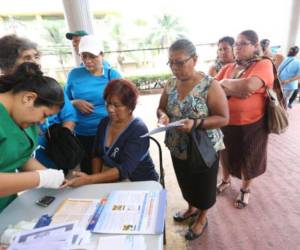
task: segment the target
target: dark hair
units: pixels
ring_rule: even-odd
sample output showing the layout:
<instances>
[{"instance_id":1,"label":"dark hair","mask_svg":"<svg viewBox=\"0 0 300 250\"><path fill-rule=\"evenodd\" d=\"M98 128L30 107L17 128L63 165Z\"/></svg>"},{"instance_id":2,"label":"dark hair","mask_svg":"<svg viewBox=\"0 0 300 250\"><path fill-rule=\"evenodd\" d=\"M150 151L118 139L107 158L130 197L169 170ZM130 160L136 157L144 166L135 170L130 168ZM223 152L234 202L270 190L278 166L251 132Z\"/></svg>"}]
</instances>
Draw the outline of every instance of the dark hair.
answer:
<instances>
[{"instance_id":1,"label":"dark hair","mask_svg":"<svg viewBox=\"0 0 300 250\"><path fill-rule=\"evenodd\" d=\"M17 59L23 51L31 49L34 49L38 51L37 47L38 47L36 43L33 42L28 39L19 37L15 35L7 35L0 38L0 69L4 71L12 69L15 65Z\"/></svg>"},{"instance_id":2,"label":"dark hair","mask_svg":"<svg viewBox=\"0 0 300 250\"><path fill-rule=\"evenodd\" d=\"M135 108L137 101L138 95L138 91L136 87L130 80L122 79L114 79L109 82L104 91L104 95L103 96L105 101L112 96L115 95L119 97L123 105L127 106L127 107L133 111Z\"/></svg>"},{"instance_id":3,"label":"dark hair","mask_svg":"<svg viewBox=\"0 0 300 250\"><path fill-rule=\"evenodd\" d=\"M288 56L292 57L297 55L299 51L299 47L297 46L292 46L294 47L290 47L290 48L287 55Z\"/></svg>"},{"instance_id":4,"label":"dark hair","mask_svg":"<svg viewBox=\"0 0 300 250\"><path fill-rule=\"evenodd\" d=\"M258 42L259 41L258 36L256 32L252 30L246 30L240 33L240 35L242 35L246 37L251 43L252 45L256 45Z\"/></svg>"},{"instance_id":5,"label":"dark hair","mask_svg":"<svg viewBox=\"0 0 300 250\"><path fill-rule=\"evenodd\" d=\"M260 41L260 45L263 51L267 50L265 49L268 48L270 44L270 40L268 39L263 39Z\"/></svg>"},{"instance_id":6,"label":"dark hair","mask_svg":"<svg viewBox=\"0 0 300 250\"><path fill-rule=\"evenodd\" d=\"M8 75L4 75L0 77L0 93L4 93L10 91L15 94L25 91L36 92L37 96L34 103L35 106L45 106L50 107L55 106L59 106L61 107L64 103L64 93L62 88L55 79L43 75L38 65L34 63L27 62L18 66L15 72Z\"/></svg>"},{"instance_id":7,"label":"dark hair","mask_svg":"<svg viewBox=\"0 0 300 250\"><path fill-rule=\"evenodd\" d=\"M195 56L197 55L196 48L192 42L187 39L177 39L169 48L169 52L172 51L179 51L183 50L189 56Z\"/></svg>"},{"instance_id":8,"label":"dark hair","mask_svg":"<svg viewBox=\"0 0 300 250\"><path fill-rule=\"evenodd\" d=\"M228 36L224 36L226 37L222 37L220 40L219 38L218 45L221 43L226 43L230 45L232 48L234 44L234 42L235 42L233 37Z\"/></svg>"}]
</instances>

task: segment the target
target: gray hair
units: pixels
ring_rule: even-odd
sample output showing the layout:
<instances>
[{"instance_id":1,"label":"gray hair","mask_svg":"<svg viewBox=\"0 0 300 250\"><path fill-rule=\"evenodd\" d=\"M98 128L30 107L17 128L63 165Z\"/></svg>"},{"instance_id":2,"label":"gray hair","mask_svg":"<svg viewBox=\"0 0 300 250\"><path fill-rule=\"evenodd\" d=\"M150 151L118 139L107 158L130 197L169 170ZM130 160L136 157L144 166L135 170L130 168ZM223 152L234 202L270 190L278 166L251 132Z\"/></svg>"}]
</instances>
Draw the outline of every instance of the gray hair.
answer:
<instances>
[{"instance_id":1,"label":"gray hair","mask_svg":"<svg viewBox=\"0 0 300 250\"><path fill-rule=\"evenodd\" d=\"M169 52L176 51L183 51L189 56L196 56L197 54L196 48L194 44L190 41L187 39L178 39L170 46L169 51Z\"/></svg>"},{"instance_id":2,"label":"gray hair","mask_svg":"<svg viewBox=\"0 0 300 250\"><path fill-rule=\"evenodd\" d=\"M36 43L33 42L26 38L15 36L17 35L7 35L0 38L0 68L2 71L6 71L11 69L14 67L17 60L21 53L26 50L33 49L37 50L38 51L37 47L38 47Z\"/></svg>"}]
</instances>

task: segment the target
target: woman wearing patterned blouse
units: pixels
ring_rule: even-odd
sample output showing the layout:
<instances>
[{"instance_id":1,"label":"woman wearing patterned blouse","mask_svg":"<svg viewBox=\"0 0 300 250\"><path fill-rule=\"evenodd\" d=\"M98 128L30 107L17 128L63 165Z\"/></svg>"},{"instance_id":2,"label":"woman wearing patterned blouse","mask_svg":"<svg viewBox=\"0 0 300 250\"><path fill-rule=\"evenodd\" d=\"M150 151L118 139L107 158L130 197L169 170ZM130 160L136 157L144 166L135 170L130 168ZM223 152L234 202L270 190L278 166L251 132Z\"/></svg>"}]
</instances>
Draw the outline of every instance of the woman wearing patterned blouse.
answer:
<instances>
[{"instance_id":1,"label":"woman wearing patterned blouse","mask_svg":"<svg viewBox=\"0 0 300 250\"><path fill-rule=\"evenodd\" d=\"M182 119L183 126L176 129L172 129L167 132L165 142L170 151L174 168L181 191L184 198L188 203L188 209L175 213L174 220L180 222L190 218L196 218L184 237L188 240L193 240L201 235L207 225L207 212L209 208L213 206L216 200L216 184L219 161L217 160L211 169L203 173L199 173L192 171L189 163L189 158L187 151L189 140L188 134L191 130L195 120L197 127L205 129L214 146L215 150L218 151L224 148L221 132L219 128L226 125L229 119L228 114L228 105L225 95L220 86L214 79L195 70L195 66L197 62L196 48L189 40L181 39L173 43L169 49L169 59L168 63L175 77L168 82L161 97L157 113L159 123L166 124Z\"/></svg>"}]
</instances>

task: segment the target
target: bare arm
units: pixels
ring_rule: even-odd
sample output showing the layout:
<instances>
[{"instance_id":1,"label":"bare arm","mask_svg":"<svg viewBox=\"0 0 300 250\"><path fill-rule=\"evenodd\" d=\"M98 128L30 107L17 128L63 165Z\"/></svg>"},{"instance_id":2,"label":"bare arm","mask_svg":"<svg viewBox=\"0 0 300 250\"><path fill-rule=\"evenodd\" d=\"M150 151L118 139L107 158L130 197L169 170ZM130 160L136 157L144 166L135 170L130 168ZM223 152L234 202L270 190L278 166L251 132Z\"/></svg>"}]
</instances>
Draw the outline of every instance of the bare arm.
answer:
<instances>
[{"instance_id":1,"label":"bare arm","mask_svg":"<svg viewBox=\"0 0 300 250\"><path fill-rule=\"evenodd\" d=\"M283 84L287 84L292 81L298 80L299 82L300 78L300 75L299 75L297 76L296 76L292 78L285 80L281 80L282 85Z\"/></svg>"},{"instance_id":2,"label":"bare arm","mask_svg":"<svg viewBox=\"0 0 300 250\"><path fill-rule=\"evenodd\" d=\"M96 157L92 159L92 172L93 174L100 173L102 172L103 166L103 160L101 158L97 157Z\"/></svg>"},{"instance_id":3,"label":"bare arm","mask_svg":"<svg viewBox=\"0 0 300 250\"><path fill-rule=\"evenodd\" d=\"M62 126L67 128L71 131L73 132L75 126L75 122L71 121L66 121L64 122L63 122Z\"/></svg>"},{"instance_id":4,"label":"bare arm","mask_svg":"<svg viewBox=\"0 0 300 250\"><path fill-rule=\"evenodd\" d=\"M234 96L240 98L246 98L253 94L253 93L264 85L264 82L259 78L255 76L252 77L239 79L224 79L220 81L220 83L224 90L227 96Z\"/></svg>"},{"instance_id":5,"label":"bare arm","mask_svg":"<svg viewBox=\"0 0 300 250\"><path fill-rule=\"evenodd\" d=\"M23 171L27 171L42 170L46 169L44 165L43 165L38 161L34 158L30 158L23 166L21 169Z\"/></svg>"},{"instance_id":6,"label":"bare arm","mask_svg":"<svg viewBox=\"0 0 300 250\"><path fill-rule=\"evenodd\" d=\"M18 192L36 187L39 185L39 175L38 173L33 171L34 172L16 173L0 173L0 196L5 196L17 193Z\"/></svg>"},{"instance_id":7,"label":"bare arm","mask_svg":"<svg viewBox=\"0 0 300 250\"><path fill-rule=\"evenodd\" d=\"M90 184L103 183L114 182L119 180L119 170L116 168L112 168L103 172L90 175L86 174L82 172L77 172L75 171L73 172L74 178L70 180L68 180L64 186L78 187L84 185Z\"/></svg>"},{"instance_id":8,"label":"bare arm","mask_svg":"<svg viewBox=\"0 0 300 250\"><path fill-rule=\"evenodd\" d=\"M165 125L169 123L169 118L166 113L166 110L168 98L165 90L164 90L161 96L159 104L157 111L158 124L159 123L163 124Z\"/></svg>"}]
</instances>

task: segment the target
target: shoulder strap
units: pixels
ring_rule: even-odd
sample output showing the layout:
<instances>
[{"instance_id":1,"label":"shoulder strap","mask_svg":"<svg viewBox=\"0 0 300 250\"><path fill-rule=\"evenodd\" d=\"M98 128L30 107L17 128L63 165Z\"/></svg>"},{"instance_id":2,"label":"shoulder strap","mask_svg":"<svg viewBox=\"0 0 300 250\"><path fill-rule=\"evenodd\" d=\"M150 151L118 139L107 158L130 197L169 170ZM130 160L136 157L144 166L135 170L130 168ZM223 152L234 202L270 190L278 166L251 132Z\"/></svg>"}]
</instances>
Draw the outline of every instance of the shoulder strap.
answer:
<instances>
[{"instance_id":1,"label":"shoulder strap","mask_svg":"<svg viewBox=\"0 0 300 250\"><path fill-rule=\"evenodd\" d=\"M108 81L112 80L111 79L111 73L110 75L111 71L111 68L109 68L108 71Z\"/></svg>"},{"instance_id":2,"label":"shoulder strap","mask_svg":"<svg viewBox=\"0 0 300 250\"><path fill-rule=\"evenodd\" d=\"M273 69L274 80L273 83L273 90L276 92L278 100L281 106L285 108L286 110L286 102L284 101L284 97L282 88L282 84L281 84L279 79L278 76L277 70L275 65L271 58L263 56L262 59L268 59L272 63Z\"/></svg>"}]
</instances>

